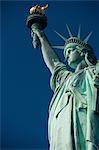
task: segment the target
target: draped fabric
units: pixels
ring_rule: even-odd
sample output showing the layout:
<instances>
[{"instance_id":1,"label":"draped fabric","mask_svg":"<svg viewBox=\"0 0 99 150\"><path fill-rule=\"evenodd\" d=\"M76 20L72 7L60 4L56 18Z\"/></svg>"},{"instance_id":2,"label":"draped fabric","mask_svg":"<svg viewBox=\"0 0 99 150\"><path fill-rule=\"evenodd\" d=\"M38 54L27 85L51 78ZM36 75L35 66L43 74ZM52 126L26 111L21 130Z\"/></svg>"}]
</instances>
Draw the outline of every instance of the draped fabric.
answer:
<instances>
[{"instance_id":1,"label":"draped fabric","mask_svg":"<svg viewBox=\"0 0 99 150\"><path fill-rule=\"evenodd\" d=\"M54 92L54 94L49 107L49 112L48 129L48 133L50 146L50 150L99 150L99 110L97 105L99 105L98 103L99 99L98 94L98 87L97 89L93 80L95 70L95 66L91 66L83 69L78 72L74 73L71 72L67 70L66 66L62 63L58 63L55 68L51 78L51 87Z\"/></svg>"}]
</instances>

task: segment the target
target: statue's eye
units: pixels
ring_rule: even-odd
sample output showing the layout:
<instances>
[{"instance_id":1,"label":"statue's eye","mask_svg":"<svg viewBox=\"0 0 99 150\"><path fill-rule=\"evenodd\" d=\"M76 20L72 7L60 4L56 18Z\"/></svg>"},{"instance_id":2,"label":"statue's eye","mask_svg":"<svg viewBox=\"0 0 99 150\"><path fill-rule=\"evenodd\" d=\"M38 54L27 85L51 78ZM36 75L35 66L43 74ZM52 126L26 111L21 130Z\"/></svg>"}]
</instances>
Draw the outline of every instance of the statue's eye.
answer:
<instances>
[{"instance_id":1,"label":"statue's eye","mask_svg":"<svg viewBox=\"0 0 99 150\"><path fill-rule=\"evenodd\" d=\"M71 51L71 50L69 48L68 53L69 55Z\"/></svg>"},{"instance_id":2,"label":"statue's eye","mask_svg":"<svg viewBox=\"0 0 99 150\"><path fill-rule=\"evenodd\" d=\"M71 52L71 49L67 49L66 54L67 58L68 58Z\"/></svg>"},{"instance_id":3,"label":"statue's eye","mask_svg":"<svg viewBox=\"0 0 99 150\"><path fill-rule=\"evenodd\" d=\"M70 54L73 50L74 52L75 48L71 48L69 49L68 50L68 54Z\"/></svg>"}]
</instances>

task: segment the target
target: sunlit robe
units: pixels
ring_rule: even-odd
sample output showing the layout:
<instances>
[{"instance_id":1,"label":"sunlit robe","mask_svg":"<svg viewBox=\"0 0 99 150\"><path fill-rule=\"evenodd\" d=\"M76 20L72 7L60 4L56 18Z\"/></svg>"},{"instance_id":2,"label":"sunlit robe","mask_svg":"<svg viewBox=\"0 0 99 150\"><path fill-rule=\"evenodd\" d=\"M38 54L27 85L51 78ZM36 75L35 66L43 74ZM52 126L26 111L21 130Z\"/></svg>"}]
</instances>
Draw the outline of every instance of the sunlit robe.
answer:
<instances>
[{"instance_id":1,"label":"sunlit robe","mask_svg":"<svg viewBox=\"0 0 99 150\"><path fill-rule=\"evenodd\" d=\"M64 64L60 63L58 64L57 64L52 75L51 80L51 88L53 89L54 93L52 100L50 104L49 111L48 132L50 146L50 150L99 150L99 98L98 93L99 91L93 79L95 74L95 66L90 66L79 71L80 72L73 73L67 70L66 66Z\"/></svg>"}]
</instances>

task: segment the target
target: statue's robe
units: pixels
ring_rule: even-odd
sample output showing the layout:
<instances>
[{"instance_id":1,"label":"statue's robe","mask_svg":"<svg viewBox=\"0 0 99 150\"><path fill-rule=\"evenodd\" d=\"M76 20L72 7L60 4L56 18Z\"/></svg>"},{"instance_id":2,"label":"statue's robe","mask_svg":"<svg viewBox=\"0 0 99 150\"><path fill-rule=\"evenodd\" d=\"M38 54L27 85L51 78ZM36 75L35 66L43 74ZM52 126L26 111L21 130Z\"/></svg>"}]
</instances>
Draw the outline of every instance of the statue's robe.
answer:
<instances>
[{"instance_id":1,"label":"statue's robe","mask_svg":"<svg viewBox=\"0 0 99 150\"><path fill-rule=\"evenodd\" d=\"M95 66L90 66L79 71L80 72L73 73L67 70L66 66L64 64L60 63L58 64L57 64L52 75L51 80L51 88L53 89L54 93L52 100L50 104L49 111L48 132L50 146L50 150L99 150L99 93L98 86L96 86L94 81L95 71Z\"/></svg>"}]
</instances>

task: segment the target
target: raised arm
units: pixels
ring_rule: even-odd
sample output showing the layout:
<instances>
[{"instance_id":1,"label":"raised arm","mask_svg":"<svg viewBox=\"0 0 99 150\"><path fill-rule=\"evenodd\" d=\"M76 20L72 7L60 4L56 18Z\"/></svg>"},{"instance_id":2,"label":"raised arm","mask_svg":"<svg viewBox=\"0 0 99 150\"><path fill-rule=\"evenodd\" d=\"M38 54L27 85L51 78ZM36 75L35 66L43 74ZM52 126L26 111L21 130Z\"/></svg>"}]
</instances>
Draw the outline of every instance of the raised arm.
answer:
<instances>
[{"instance_id":1,"label":"raised arm","mask_svg":"<svg viewBox=\"0 0 99 150\"><path fill-rule=\"evenodd\" d=\"M51 72L52 74L53 72L53 70L55 66L58 62L60 62L59 58L52 48L46 36L43 31L39 30L35 25L32 29L32 35L33 37L35 33L36 34L40 41L41 47L42 52L44 60L47 66Z\"/></svg>"}]
</instances>

